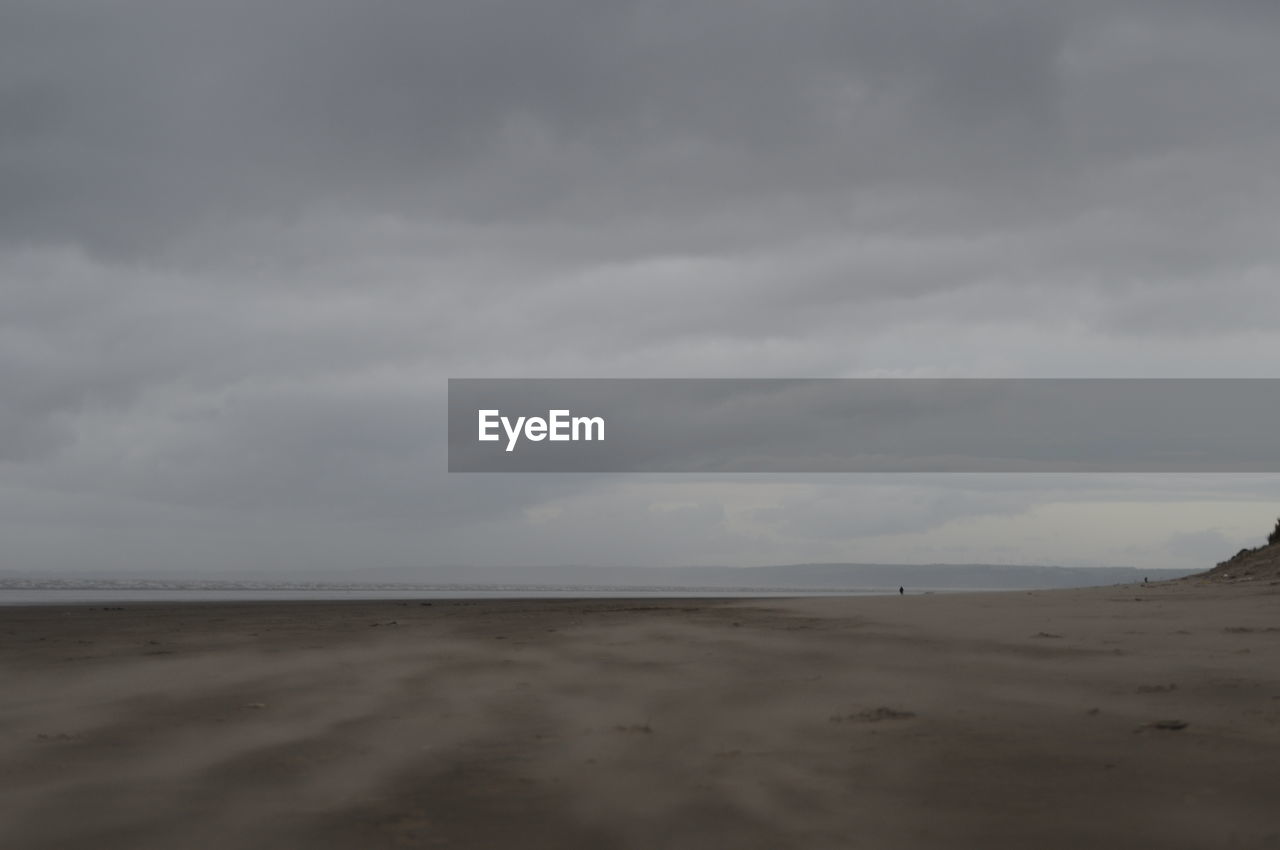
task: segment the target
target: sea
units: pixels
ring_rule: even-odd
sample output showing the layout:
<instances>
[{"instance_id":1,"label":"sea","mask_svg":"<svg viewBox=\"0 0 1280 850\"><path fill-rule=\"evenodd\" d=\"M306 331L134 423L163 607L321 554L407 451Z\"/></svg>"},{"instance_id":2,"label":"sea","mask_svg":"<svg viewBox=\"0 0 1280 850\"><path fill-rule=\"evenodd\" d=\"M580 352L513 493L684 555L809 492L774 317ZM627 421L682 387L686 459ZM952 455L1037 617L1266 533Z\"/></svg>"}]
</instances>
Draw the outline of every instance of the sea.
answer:
<instances>
[{"instance_id":1,"label":"sea","mask_svg":"<svg viewBox=\"0 0 1280 850\"><path fill-rule=\"evenodd\" d=\"M37 605L95 605L158 602L237 602L379 600L451 600L662 598L758 598L898 595L897 589L875 589L624 587L543 586L537 587L489 586L398 588L198 588L166 587L162 588L28 587L0 587L0 606ZM952 590L921 589L907 593L956 592Z\"/></svg>"}]
</instances>

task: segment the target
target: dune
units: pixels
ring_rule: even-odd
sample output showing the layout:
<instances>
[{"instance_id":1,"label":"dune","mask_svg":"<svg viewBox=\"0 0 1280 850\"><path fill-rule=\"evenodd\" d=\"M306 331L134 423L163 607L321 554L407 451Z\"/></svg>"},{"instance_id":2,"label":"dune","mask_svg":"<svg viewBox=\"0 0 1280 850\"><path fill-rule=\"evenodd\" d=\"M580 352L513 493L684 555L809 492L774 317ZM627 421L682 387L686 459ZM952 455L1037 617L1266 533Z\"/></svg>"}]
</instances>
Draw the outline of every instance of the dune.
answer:
<instances>
[{"instance_id":1,"label":"dune","mask_svg":"<svg viewBox=\"0 0 1280 850\"><path fill-rule=\"evenodd\" d=\"M1206 573L1188 578L1195 579L1207 579L1216 583L1264 582L1268 584L1280 580L1280 542L1254 548L1246 548L1239 551L1235 556L1218 564Z\"/></svg>"}]
</instances>

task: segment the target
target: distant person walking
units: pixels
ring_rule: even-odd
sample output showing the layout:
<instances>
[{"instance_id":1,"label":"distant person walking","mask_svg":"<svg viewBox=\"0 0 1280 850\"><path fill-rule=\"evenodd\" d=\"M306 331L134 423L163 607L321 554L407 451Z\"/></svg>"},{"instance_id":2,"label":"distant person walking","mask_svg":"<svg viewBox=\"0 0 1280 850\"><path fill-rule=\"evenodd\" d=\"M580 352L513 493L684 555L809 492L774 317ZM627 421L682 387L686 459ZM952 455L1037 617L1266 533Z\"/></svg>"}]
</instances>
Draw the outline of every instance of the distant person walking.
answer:
<instances>
[{"instance_id":1,"label":"distant person walking","mask_svg":"<svg viewBox=\"0 0 1280 850\"><path fill-rule=\"evenodd\" d=\"M899 594L902 595L904 594L904 587L900 586L899 590Z\"/></svg>"}]
</instances>

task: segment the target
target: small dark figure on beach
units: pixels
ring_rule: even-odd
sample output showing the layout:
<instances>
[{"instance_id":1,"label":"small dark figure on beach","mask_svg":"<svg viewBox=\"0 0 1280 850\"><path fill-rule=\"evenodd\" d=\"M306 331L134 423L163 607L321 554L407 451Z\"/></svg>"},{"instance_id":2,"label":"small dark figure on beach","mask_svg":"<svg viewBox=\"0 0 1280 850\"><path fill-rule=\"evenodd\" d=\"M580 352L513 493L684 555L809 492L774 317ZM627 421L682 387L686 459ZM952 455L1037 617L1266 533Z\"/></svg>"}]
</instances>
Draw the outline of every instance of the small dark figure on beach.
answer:
<instances>
[{"instance_id":1,"label":"small dark figure on beach","mask_svg":"<svg viewBox=\"0 0 1280 850\"><path fill-rule=\"evenodd\" d=\"M1148 578L1144 576L1144 584L1147 584L1148 582Z\"/></svg>"},{"instance_id":2,"label":"small dark figure on beach","mask_svg":"<svg viewBox=\"0 0 1280 850\"><path fill-rule=\"evenodd\" d=\"M904 587L900 586L899 590L899 594L902 595L904 594Z\"/></svg>"}]
</instances>

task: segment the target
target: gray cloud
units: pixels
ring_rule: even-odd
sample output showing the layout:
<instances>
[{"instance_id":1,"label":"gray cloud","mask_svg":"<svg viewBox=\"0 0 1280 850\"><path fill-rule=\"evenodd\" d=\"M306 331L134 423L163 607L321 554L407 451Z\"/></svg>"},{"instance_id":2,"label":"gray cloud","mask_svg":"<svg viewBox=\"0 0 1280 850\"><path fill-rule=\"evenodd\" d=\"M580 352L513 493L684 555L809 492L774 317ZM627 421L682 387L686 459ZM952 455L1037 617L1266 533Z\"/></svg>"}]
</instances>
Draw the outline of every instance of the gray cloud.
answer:
<instances>
[{"instance_id":1,"label":"gray cloud","mask_svg":"<svg viewBox=\"0 0 1280 850\"><path fill-rule=\"evenodd\" d=\"M157 3L134 0L92 5L11 1L5 5L5 232L10 238L68 240L109 251L147 252L202 227L243 216L292 218L315 206L485 222L540 214L574 221L707 214L770 197L831 214L924 194L972 222L1055 212L1059 194L1133 161L1215 147L1241 152L1275 129L1274 67L1266 31L1276 17L1264 4L1216 4L1211 18L1192 4L1077 4L1072 15L1052 4L964 3L594 3L344 4Z\"/></svg>"},{"instance_id":2,"label":"gray cloud","mask_svg":"<svg viewBox=\"0 0 1280 850\"><path fill-rule=\"evenodd\" d=\"M833 2L524 2L410 3L0 0L0 522L14 565L216 569L223 563L341 567L359 563L780 560L856 556L860 539L893 537L907 552L971 541L924 537L970 516L1008 516L1065 498L1056 479L1027 479L1012 500L996 477L932 479L877 513L870 505L898 483L854 478L852 535L833 535L808 481L594 478L445 476L443 387L446 376L1272 376L1279 357L1276 221L1280 10L1271 2ZM1275 501L1276 482L1235 477L1190 487L1142 478L1119 501ZM1140 544L1157 553L1178 529L1143 528ZM1101 484L1087 498L1117 497Z\"/></svg>"}]
</instances>

